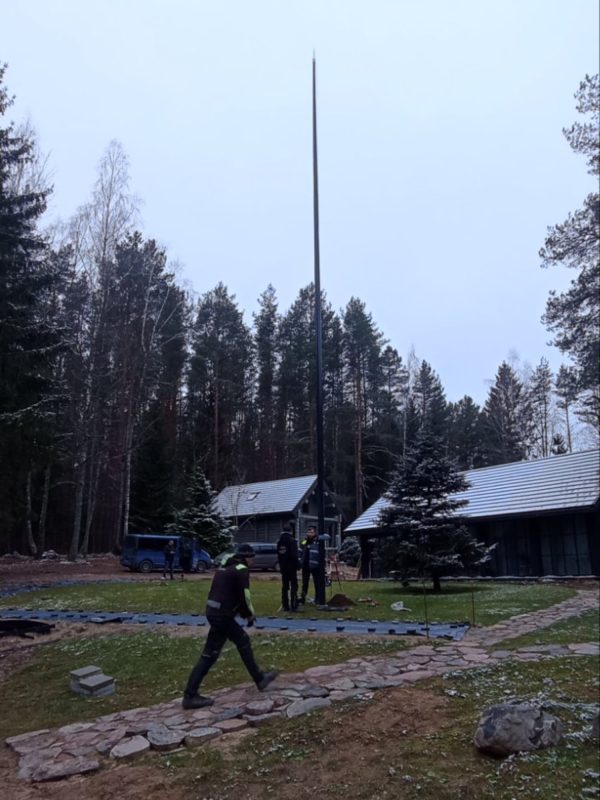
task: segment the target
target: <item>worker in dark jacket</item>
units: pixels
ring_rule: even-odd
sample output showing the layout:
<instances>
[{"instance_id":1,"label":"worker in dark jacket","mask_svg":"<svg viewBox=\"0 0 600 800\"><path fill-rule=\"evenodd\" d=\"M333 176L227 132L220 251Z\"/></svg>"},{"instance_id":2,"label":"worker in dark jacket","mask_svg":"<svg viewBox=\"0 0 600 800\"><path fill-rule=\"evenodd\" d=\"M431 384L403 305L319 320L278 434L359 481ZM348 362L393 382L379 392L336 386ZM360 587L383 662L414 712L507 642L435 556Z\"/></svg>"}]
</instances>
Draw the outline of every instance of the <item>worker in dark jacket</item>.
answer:
<instances>
[{"instance_id":1,"label":"worker in dark jacket","mask_svg":"<svg viewBox=\"0 0 600 800\"><path fill-rule=\"evenodd\" d=\"M174 579L173 568L174 560L177 549L174 539L170 539L165 546L163 551L164 553L163 579L165 579L168 570L172 581Z\"/></svg>"},{"instance_id":2,"label":"worker in dark jacket","mask_svg":"<svg viewBox=\"0 0 600 800\"><path fill-rule=\"evenodd\" d=\"M297 572L299 564L298 559L298 550L297 543L290 524L286 523L283 526L277 545L278 562L282 581L282 607L284 611L297 611L298 603L298 585Z\"/></svg>"},{"instance_id":3,"label":"worker in dark jacket","mask_svg":"<svg viewBox=\"0 0 600 800\"><path fill-rule=\"evenodd\" d=\"M207 601L206 614L210 629L200 658L190 674L184 693L182 704L185 709L200 708L211 705L215 701L197 693L203 679L217 660L226 641L229 640L235 644L246 668L260 691L264 690L278 675L278 670L263 672L256 663L248 635L234 618L238 614L246 620L249 628L255 623L255 615L251 599L249 585L249 567L254 557L254 551L250 544L240 544L235 552L216 572L212 582Z\"/></svg>"},{"instance_id":4,"label":"worker in dark jacket","mask_svg":"<svg viewBox=\"0 0 600 800\"><path fill-rule=\"evenodd\" d=\"M302 572L302 588L300 602L305 602L311 576L312 576L315 589L315 601L320 595L319 590L319 545L316 527L308 526L305 538L301 542L301 553L300 557Z\"/></svg>"}]
</instances>

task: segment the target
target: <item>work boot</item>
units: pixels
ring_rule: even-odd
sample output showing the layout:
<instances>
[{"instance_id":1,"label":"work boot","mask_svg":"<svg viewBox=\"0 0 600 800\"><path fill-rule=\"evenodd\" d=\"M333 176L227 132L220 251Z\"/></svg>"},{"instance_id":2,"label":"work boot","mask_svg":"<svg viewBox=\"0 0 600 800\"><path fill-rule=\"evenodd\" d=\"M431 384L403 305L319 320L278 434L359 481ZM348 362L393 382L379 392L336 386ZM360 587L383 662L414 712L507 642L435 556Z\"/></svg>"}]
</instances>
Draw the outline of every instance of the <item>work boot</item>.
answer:
<instances>
[{"instance_id":1,"label":"work boot","mask_svg":"<svg viewBox=\"0 0 600 800\"><path fill-rule=\"evenodd\" d=\"M184 695L182 702L183 709L197 709L205 707L212 706L215 701L211 698L197 694L193 696Z\"/></svg>"},{"instance_id":2,"label":"work boot","mask_svg":"<svg viewBox=\"0 0 600 800\"><path fill-rule=\"evenodd\" d=\"M273 670L264 673L262 679L257 682L256 685L259 691L264 691L268 686L279 674L280 670Z\"/></svg>"}]
</instances>

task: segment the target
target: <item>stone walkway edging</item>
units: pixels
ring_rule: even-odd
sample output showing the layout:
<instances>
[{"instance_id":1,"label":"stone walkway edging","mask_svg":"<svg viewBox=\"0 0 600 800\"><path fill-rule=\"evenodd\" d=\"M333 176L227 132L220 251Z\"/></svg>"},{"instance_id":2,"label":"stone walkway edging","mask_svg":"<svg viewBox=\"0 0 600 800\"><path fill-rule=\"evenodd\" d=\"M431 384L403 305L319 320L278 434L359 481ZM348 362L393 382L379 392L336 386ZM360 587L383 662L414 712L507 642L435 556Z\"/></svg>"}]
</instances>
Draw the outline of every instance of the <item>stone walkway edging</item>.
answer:
<instances>
[{"instance_id":1,"label":"stone walkway edging","mask_svg":"<svg viewBox=\"0 0 600 800\"><path fill-rule=\"evenodd\" d=\"M6 743L19 757L18 776L25 781L41 782L96 771L108 762L127 760L152 750L163 752L186 747L197 747L212 739L251 727L257 727L273 719L289 719L343 700L369 700L376 690L389 687L406 686L452 671L464 670L496 664L507 659L526 661L563 656L600 655L600 646L595 643L529 646L516 650L488 649L504 639L512 638L597 607L598 599L595 593L580 590L574 598L547 609L517 617L486 629L474 629L460 642L431 642L387 656L354 657L341 664L311 667L302 673L280 675L265 693L259 694L252 683L213 692L214 706L194 711L182 710L179 699L165 703L109 714L92 721L28 733L6 739Z\"/></svg>"}]
</instances>

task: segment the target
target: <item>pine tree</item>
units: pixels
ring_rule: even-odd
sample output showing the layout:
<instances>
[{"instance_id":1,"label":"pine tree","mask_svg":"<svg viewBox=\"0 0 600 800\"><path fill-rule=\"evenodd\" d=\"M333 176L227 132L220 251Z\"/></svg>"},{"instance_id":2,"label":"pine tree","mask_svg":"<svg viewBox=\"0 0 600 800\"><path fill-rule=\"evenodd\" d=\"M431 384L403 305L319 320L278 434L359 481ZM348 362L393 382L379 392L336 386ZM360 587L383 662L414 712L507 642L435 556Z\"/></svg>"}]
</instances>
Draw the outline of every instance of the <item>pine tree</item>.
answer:
<instances>
[{"instance_id":1,"label":"pine tree","mask_svg":"<svg viewBox=\"0 0 600 800\"><path fill-rule=\"evenodd\" d=\"M564 411L565 417L565 426L567 437L567 446L568 452L572 452L572 438L571 417L570 412L577 400L578 393L577 382L578 384L575 368L562 364L559 369L555 381L555 390L558 400L558 407Z\"/></svg>"},{"instance_id":2,"label":"pine tree","mask_svg":"<svg viewBox=\"0 0 600 800\"><path fill-rule=\"evenodd\" d=\"M55 379L56 360L61 343L59 330L54 316L58 277L47 244L37 231L37 224L46 206L48 191L37 191L23 178L34 155L34 144L9 125L0 129L0 460L3 476L0 498L0 529L7 540L5 546L20 546L16 535L24 533L27 545L34 554L37 549L32 534L31 519L32 473L35 469L40 440L47 438L48 428L55 418L58 388ZM3 83L6 66L0 65L0 119L5 115L12 102Z\"/></svg>"},{"instance_id":3,"label":"pine tree","mask_svg":"<svg viewBox=\"0 0 600 800\"><path fill-rule=\"evenodd\" d=\"M547 457L550 453L551 443L553 434L552 393L553 376L547 360L543 357L531 376L529 388L529 396L532 412L533 434L534 439L532 453L533 457Z\"/></svg>"},{"instance_id":4,"label":"pine tree","mask_svg":"<svg viewBox=\"0 0 600 800\"><path fill-rule=\"evenodd\" d=\"M255 460L254 443L248 435L248 422L251 409L254 376L253 345L251 334L244 322L242 313L224 285L220 283L213 290L203 295L198 304L192 331L192 354L188 382L188 413L193 426L192 435L193 461L199 463L217 487L229 482L240 483L247 481L247 470Z\"/></svg>"},{"instance_id":5,"label":"pine tree","mask_svg":"<svg viewBox=\"0 0 600 800\"><path fill-rule=\"evenodd\" d=\"M431 578L434 591L440 591L442 576L475 570L488 559L490 550L480 543L470 534L458 512L465 502L450 496L468 489L468 484L444 453L445 446L441 437L434 432L428 424L419 429L415 442L401 460L386 494L389 504L381 513L380 524L390 536L383 547L383 560L388 570L397 568L404 577Z\"/></svg>"},{"instance_id":6,"label":"pine tree","mask_svg":"<svg viewBox=\"0 0 600 800\"><path fill-rule=\"evenodd\" d=\"M316 351L314 317L315 297L313 283L300 290L297 298L287 312L282 315L278 330L278 345L280 359L276 375L276 426L279 452L278 461L278 476L288 476L308 474L316 469ZM339 329L335 314L323 293L322 308L324 411L325 420L332 424L331 399L336 396L339 364ZM326 461L326 472L331 461L329 456Z\"/></svg>"},{"instance_id":7,"label":"pine tree","mask_svg":"<svg viewBox=\"0 0 600 800\"><path fill-rule=\"evenodd\" d=\"M257 377L255 401L257 420L257 459L261 466L261 475L252 477L264 480L275 479L277 475L275 413L275 377L279 356L277 330L279 318L275 289L270 284L260 298L260 312L254 316L254 348L256 355L256 365Z\"/></svg>"},{"instance_id":8,"label":"pine tree","mask_svg":"<svg viewBox=\"0 0 600 800\"><path fill-rule=\"evenodd\" d=\"M370 455L365 446L367 438L371 433L371 438L382 387L381 354L383 338L373 321L371 314L366 313L365 304L356 298L351 298L343 316L345 377L350 394L350 400L354 411L353 434L354 493L356 504L356 516L362 512L367 493L367 489Z\"/></svg>"},{"instance_id":9,"label":"pine tree","mask_svg":"<svg viewBox=\"0 0 600 800\"><path fill-rule=\"evenodd\" d=\"M570 355L577 369L578 389L586 394L583 416L600 430L600 193L596 191L586 196L582 208L569 215L566 221L550 228L544 246L540 251L543 267L562 265L578 271L569 289L561 294L551 291L543 320L549 330L555 334L554 342L562 352ZM586 156L589 173L594 176L600 175L600 80L598 74L591 77L587 74L575 95L578 112L589 116L589 121L583 123L577 122L569 129L563 131L572 149Z\"/></svg>"}]
</instances>

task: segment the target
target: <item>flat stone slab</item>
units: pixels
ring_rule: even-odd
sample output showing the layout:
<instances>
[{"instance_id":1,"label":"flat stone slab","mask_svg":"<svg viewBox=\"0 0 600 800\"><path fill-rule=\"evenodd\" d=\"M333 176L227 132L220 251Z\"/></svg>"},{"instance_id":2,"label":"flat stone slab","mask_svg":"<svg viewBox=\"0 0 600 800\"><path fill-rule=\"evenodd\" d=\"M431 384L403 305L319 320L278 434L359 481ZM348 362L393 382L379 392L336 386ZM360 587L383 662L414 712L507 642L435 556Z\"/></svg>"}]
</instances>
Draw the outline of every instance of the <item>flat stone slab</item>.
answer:
<instances>
[{"instance_id":1,"label":"flat stone slab","mask_svg":"<svg viewBox=\"0 0 600 800\"><path fill-rule=\"evenodd\" d=\"M84 696L100 697L109 695L115 693L115 682L113 678L105 675L102 673L83 678L78 681L71 681L70 688L75 693Z\"/></svg>"},{"instance_id":2,"label":"flat stone slab","mask_svg":"<svg viewBox=\"0 0 600 800\"><path fill-rule=\"evenodd\" d=\"M27 734L6 739L6 744L12 748L19 755L24 756L30 753L39 751L55 744L61 738L55 733L48 731L36 732L32 734Z\"/></svg>"},{"instance_id":3,"label":"flat stone slab","mask_svg":"<svg viewBox=\"0 0 600 800\"><path fill-rule=\"evenodd\" d=\"M268 714L273 710L275 703L273 699L267 699L265 700L255 701L247 704L246 709L246 714L252 716L258 716Z\"/></svg>"},{"instance_id":4,"label":"flat stone slab","mask_svg":"<svg viewBox=\"0 0 600 800\"><path fill-rule=\"evenodd\" d=\"M79 687L84 690L90 691L95 691L111 684L114 684L114 679L101 673L99 674L90 676L79 681Z\"/></svg>"},{"instance_id":5,"label":"flat stone slab","mask_svg":"<svg viewBox=\"0 0 600 800\"><path fill-rule=\"evenodd\" d=\"M216 738L223 735L223 729L216 727L200 727L191 729L185 737L185 744L189 747L197 747L212 739Z\"/></svg>"},{"instance_id":6,"label":"flat stone slab","mask_svg":"<svg viewBox=\"0 0 600 800\"><path fill-rule=\"evenodd\" d=\"M153 727L147 731L146 737L152 749L165 752L175 749L180 746L184 739L185 735L183 732L173 730L163 725Z\"/></svg>"},{"instance_id":7,"label":"flat stone slab","mask_svg":"<svg viewBox=\"0 0 600 800\"><path fill-rule=\"evenodd\" d=\"M568 645L569 650L579 655L598 655L600 651L599 645L590 643L583 644Z\"/></svg>"},{"instance_id":8,"label":"flat stone slab","mask_svg":"<svg viewBox=\"0 0 600 800\"><path fill-rule=\"evenodd\" d=\"M329 681L325 683L326 688L332 691L340 691L353 689L355 685L354 681L348 678L338 678L337 680Z\"/></svg>"},{"instance_id":9,"label":"flat stone slab","mask_svg":"<svg viewBox=\"0 0 600 800\"><path fill-rule=\"evenodd\" d=\"M110 757L117 759L121 759L132 758L150 750L150 742L144 736L135 736L120 742L113 747L110 752Z\"/></svg>"},{"instance_id":10,"label":"flat stone slab","mask_svg":"<svg viewBox=\"0 0 600 800\"><path fill-rule=\"evenodd\" d=\"M88 678L94 675L101 674L102 672L101 668L94 665L90 665L74 670L69 673L71 679L78 682L83 679Z\"/></svg>"},{"instance_id":11,"label":"flat stone slab","mask_svg":"<svg viewBox=\"0 0 600 800\"><path fill-rule=\"evenodd\" d=\"M96 771L100 768L100 764L97 760L81 757L75 757L75 758L44 762L39 765L31 774L30 780L34 782L41 782L52 781L80 774L85 774Z\"/></svg>"},{"instance_id":12,"label":"flat stone slab","mask_svg":"<svg viewBox=\"0 0 600 800\"><path fill-rule=\"evenodd\" d=\"M331 705L331 700L328 698L315 697L299 700L294 702L287 708L286 713L287 718L293 718L318 709L325 708Z\"/></svg>"},{"instance_id":13,"label":"flat stone slab","mask_svg":"<svg viewBox=\"0 0 600 800\"><path fill-rule=\"evenodd\" d=\"M247 720L237 718L235 719L226 719L221 721L215 722L215 727L219 728L223 733L235 732L243 729L248 726Z\"/></svg>"},{"instance_id":14,"label":"flat stone slab","mask_svg":"<svg viewBox=\"0 0 600 800\"><path fill-rule=\"evenodd\" d=\"M236 707L227 708L220 711L216 713L213 717L215 723L237 718L241 716L245 709L241 706L234 706Z\"/></svg>"}]
</instances>

